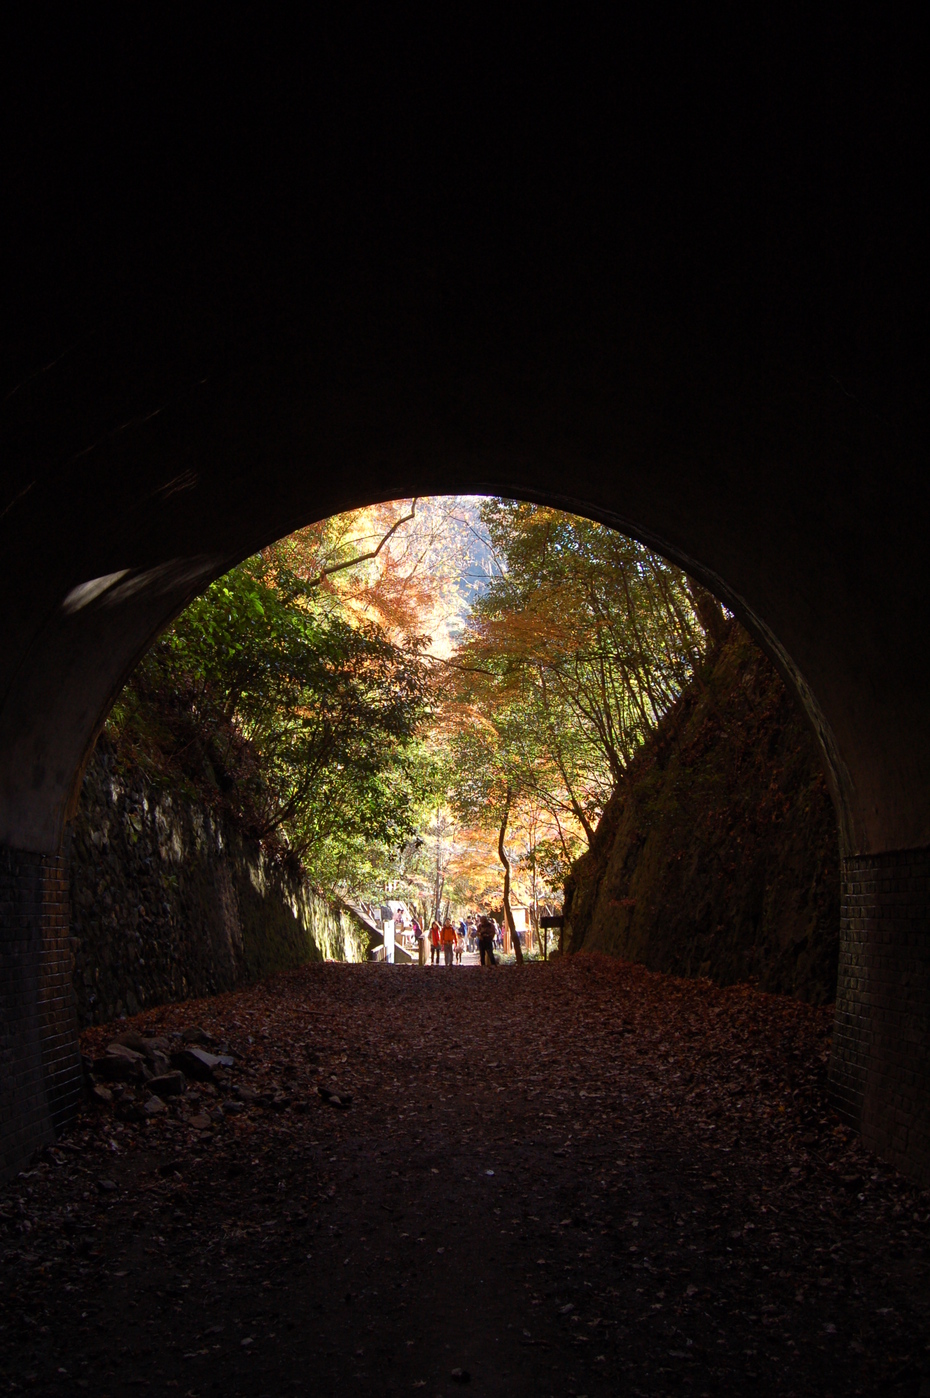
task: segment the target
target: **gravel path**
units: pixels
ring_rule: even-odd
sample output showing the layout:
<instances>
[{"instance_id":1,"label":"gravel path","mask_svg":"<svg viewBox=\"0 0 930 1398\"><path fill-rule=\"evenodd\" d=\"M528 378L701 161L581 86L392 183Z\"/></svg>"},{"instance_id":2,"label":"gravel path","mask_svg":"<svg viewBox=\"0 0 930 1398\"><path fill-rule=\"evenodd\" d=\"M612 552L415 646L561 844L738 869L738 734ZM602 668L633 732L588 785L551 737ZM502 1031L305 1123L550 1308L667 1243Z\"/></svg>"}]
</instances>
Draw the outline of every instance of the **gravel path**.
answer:
<instances>
[{"instance_id":1,"label":"gravel path","mask_svg":"<svg viewBox=\"0 0 930 1398\"><path fill-rule=\"evenodd\" d=\"M354 1394L596 1395L609 1394L917 1394L930 1392L928 1253L930 1198L863 1151L827 1108L824 1091L831 1013L751 991L666 978L623 963L582 956L570 962L513 969L315 966L231 995L160 1009L84 1036L91 1059L126 1029L160 1035L165 1053L180 1047L177 1031L198 1027L236 1062L158 1108L142 1085L113 1084L114 1102L88 1108L69 1135L0 1193L0 1392L211 1395Z\"/></svg>"}]
</instances>

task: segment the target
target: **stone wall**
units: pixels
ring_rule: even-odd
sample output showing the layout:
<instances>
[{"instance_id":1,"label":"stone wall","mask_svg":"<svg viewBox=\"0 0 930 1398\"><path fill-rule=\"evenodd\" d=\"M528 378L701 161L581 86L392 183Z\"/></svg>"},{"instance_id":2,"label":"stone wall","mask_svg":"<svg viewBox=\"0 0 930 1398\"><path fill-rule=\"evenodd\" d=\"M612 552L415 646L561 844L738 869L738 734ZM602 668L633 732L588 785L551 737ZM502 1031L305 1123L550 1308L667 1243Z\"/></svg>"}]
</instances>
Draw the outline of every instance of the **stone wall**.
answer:
<instances>
[{"instance_id":1,"label":"stone wall","mask_svg":"<svg viewBox=\"0 0 930 1398\"><path fill-rule=\"evenodd\" d=\"M124 767L102 739L85 773L79 808L69 834L71 927L78 1018L82 1025L98 1023L160 1003L221 992L276 971L320 959L356 961L367 958L367 932L347 909L334 907L298 877L242 837L228 819L199 802L153 787L138 770Z\"/></svg>"},{"instance_id":2,"label":"stone wall","mask_svg":"<svg viewBox=\"0 0 930 1398\"><path fill-rule=\"evenodd\" d=\"M840 923L838 825L813 737L773 665L734 621L718 651L644 747L607 806L589 852L576 865L566 888L564 946L619 955L669 974L709 977L722 984L751 980L764 990L826 1004L835 997Z\"/></svg>"}]
</instances>

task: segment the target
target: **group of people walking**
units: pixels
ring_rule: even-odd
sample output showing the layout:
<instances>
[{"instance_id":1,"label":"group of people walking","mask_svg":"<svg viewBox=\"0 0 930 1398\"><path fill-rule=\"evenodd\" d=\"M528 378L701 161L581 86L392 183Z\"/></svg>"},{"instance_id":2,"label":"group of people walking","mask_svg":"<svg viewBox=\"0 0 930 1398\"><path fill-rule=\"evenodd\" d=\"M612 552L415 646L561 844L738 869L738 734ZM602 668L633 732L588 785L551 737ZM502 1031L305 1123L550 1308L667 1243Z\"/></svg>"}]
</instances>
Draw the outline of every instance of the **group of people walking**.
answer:
<instances>
[{"instance_id":1,"label":"group of people walking","mask_svg":"<svg viewBox=\"0 0 930 1398\"><path fill-rule=\"evenodd\" d=\"M414 918L412 930L417 943L419 964L425 967L429 955L429 964L440 965L440 955L445 965L461 964L464 951L478 949L482 966L495 964L494 947L500 936L500 930L490 914L485 912L478 918L462 919L456 928L448 917L441 925L435 918L427 932Z\"/></svg>"}]
</instances>

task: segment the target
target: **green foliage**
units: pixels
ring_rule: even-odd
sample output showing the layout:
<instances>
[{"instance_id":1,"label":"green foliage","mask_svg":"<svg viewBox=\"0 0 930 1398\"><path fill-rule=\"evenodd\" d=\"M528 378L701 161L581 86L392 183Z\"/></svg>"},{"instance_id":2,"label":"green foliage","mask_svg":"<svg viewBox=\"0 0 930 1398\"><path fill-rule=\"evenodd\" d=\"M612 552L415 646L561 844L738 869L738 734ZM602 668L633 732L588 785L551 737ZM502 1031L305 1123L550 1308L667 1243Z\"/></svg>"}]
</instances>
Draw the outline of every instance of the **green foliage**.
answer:
<instances>
[{"instance_id":1,"label":"green foliage","mask_svg":"<svg viewBox=\"0 0 930 1398\"><path fill-rule=\"evenodd\" d=\"M473 602L462 642L450 660L440 722L424 641L410 635L416 616L426 615L451 561L430 535L420 550L437 572L415 576L392 555L399 525L416 517L385 506L358 545L344 518L308 528L241 564L196 599L147 655L114 709L110 727L120 749L146 768L150 777L224 806L247 835L299 861L317 882L363 898L392 895L414 903L446 891L487 882L480 855L481 840L522 871L533 891L556 886L591 834L611 792L648 732L673 703L701 660L721 610L684 575L627 538L591 522L527 504L490 499L481 505L481 523L500 567ZM440 807L459 818L458 852L441 871L443 841L428 834Z\"/></svg>"},{"instance_id":2,"label":"green foliage","mask_svg":"<svg viewBox=\"0 0 930 1398\"><path fill-rule=\"evenodd\" d=\"M695 602L722 621L721 610L677 569L628 538L591 521L520 502L490 500L482 506L482 519L502 566L473 611L467 654L472 689L492 689L523 732L520 744L526 775L537 774L536 791L573 814L589 836L608 796L646 736L678 697L700 663L708 642Z\"/></svg>"},{"instance_id":3,"label":"green foliage","mask_svg":"<svg viewBox=\"0 0 930 1398\"><path fill-rule=\"evenodd\" d=\"M324 607L311 586L282 566L272 550L269 557L253 557L216 582L188 608L143 661L115 717L127 732L140 734L148 711L152 736L177 764L208 772L251 837L286 848L319 875L334 875L364 841L400 846L413 829L417 736L427 714L427 677L419 640L398 646L379 627L342 615L330 599Z\"/></svg>"},{"instance_id":4,"label":"green foliage","mask_svg":"<svg viewBox=\"0 0 930 1398\"><path fill-rule=\"evenodd\" d=\"M498 571L473 607L465 638L453 661L451 744L457 774L449 794L460 817L497 834L506 879L512 866L536 900L539 889L560 885L593 833L608 799L641 745L686 687L725 620L719 605L681 572L634 541L600 525L547 508L497 499L483 502L480 515L498 561Z\"/></svg>"},{"instance_id":5,"label":"green foliage","mask_svg":"<svg viewBox=\"0 0 930 1398\"><path fill-rule=\"evenodd\" d=\"M704 672L637 755L604 814L593 849L577 863L569 890L573 945L643 961L653 969L676 975L707 975L726 984L759 976L764 990L825 1002L835 995L839 888L837 828L820 757L805 721L774 668L733 621L723 644Z\"/></svg>"}]
</instances>

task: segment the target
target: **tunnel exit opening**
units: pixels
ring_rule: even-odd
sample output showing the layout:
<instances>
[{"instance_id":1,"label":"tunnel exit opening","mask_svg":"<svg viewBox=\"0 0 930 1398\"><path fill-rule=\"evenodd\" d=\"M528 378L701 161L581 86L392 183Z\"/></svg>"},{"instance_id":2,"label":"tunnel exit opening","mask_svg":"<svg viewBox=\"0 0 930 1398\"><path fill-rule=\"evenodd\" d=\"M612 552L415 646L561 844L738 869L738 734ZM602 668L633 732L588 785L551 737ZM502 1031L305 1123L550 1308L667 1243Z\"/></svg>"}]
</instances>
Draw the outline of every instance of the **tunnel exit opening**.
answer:
<instances>
[{"instance_id":1,"label":"tunnel exit opening","mask_svg":"<svg viewBox=\"0 0 930 1398\"><path fill-rule=\"evenodd\" d=\"M179 595L186 599L212 574L223 575L216 559L206 556L183 563L174 562L146 569L115 569L88 582L74 583L68 590L53 627L60 635L64 626L77 628L67 639L67 667L77 665L85 674L76 689L67 684L58 688L56 701L84 690L84 702L76 711L72 704L68 720L55 739L73 743L82 730L85 756L102 721L100 715L113 701L120 682L106 676L123 675L137 663L139 626L145 628L149 645L156 616L160 617L155 630L164 625L165 616L178 615ZM52 1103L51 1120L61 1124L72 1110L77 1099L77 1086L69 1043L67 973L59 969L66 964L71 944L65 941L66 914L51 913L55 898L63 898L67 885L65 866L56 855L39 855L35 871L36 887L43 890L39 896L48 912L42 914L50 931L57 926L59 935L45 938L47 971L41 971L57 988L53 997L55 1025L52 1048L46 1048L46 1064L42 1070L49 1084L45 1100ZM702 592L707 581L731 610L752 626L781 671L819 741L832 796L839 815L840 843L849 839L848 807L843 797L845 769L829 756L836 751L828 726L820 721L820 711L797 669L766 627L731 589L726 588L712 571L691 563L692 575L702 580L691 585L698 590L690 596L690 606L700 627L699 607L695 599L701 594L722 617L711 591ZM568 935L563 935L563 949L618 950L615 944L612 948L605 930L611 920L624 922L626 939L619 949L649 963L649 952L635 926L640 900L633 889L613 889L605 905L584 908L585 892L577 878L571 885L571 906L563 910ZM51 788L45 780L50 770L47 765L41 769L42 780L30 788L27 801L35 815L41 807L46 833L40 838L46 841L66 810L74 811L79 784L80 763L76 768L67 799L68 784L64 779L67 769L58 753ZM843 1022L844 1042L839 1045L837 1083L853 1084L851 1088L841 1087L839 1099L850 1116L857 1119L858 1063L862 1050L856 1046L858 1029L848 1038L848 1021ZM362 954L351 949L360 946L357 910L350 899L330 920L327 945L342 955ZM217 900L223 911L221 920L226 956L231 968L241 963L241 939L248 934L227 915L236 898L228 887ZM712 924L705 916L702 931L703 954L686 963L673 962L672 969L690 974L716 974L712 954L709 958L706 950L727 924L722 920ZM511 509L555 513L552 505L533 506L528 500L539 493L532 490L511 488L501 501L512 500ZM676 569L684 556L681 550L666 545L651 554L662 568ZM293 953L293 945L265 961L259 956L252 969L272 971ZM106 697L103 707L92 720L93 701L88 705L88 684ZM251 916L261 917L262 895L259 885L269 883L266 875L250 880L258 893ZM20 1000L46 1003L36 981L36 987L25 989ZM842 998L850 995L849 960L841 965ZM585 505L585 514L577 517L585 528L584 519L605 518L605 510ZM503 899L498 918L507 931L511 945L518 941L508 923ZM114 1005L121 1003L123 1009L143 1008L143 1002L117 996ZM534 895L527 901L533 905L534 933L538 937L540 906ZM557 901L551 897L541 910L551 916L558 914ZM25 792L14 783L5 789L16 803ZM638 529L625 536L628 540L634 536L652 542L650 530ZM120 667L119 657L126 654L127 645L133 648L133 661ZM105 634L109 639L105 665L101 665L101 641ZM317 585L330 577L325 565L312 580ZM755 902L765 902L766 889L754 891ZM217 787L222 787L223 775L214 765ZM293 940L291 926L284 930L283 941ZM732 965L723 972L725 978L734 978ZM758 977L759 966L758 962L747 974ZM83 641L94 632L97 638L88 646ZM182 979L181 987L173 987L173 994L187 989ZM215 978L210 988L221 988L222 981ZM44 1105L36 1107L37 1117L43 1117ZM14 878L20 880L22 872L18 863ZM87 673L89 662L95 662L92 676ZM802 945L799 964L809 949ZM616 516L610 516L611 529L616 528ZM424 497L407 497L406 510L412 501ZM795 986L779 985L778 989L796 990ZM817 989L817 997L824 997L822 984ZM751 914L758 922L758 905ZM669 564L662 563L662 557L674 560ZM377 508L390 509L390 501ZM593 834L593 824L584 834ZM379 546L373 557L382 555ZM565 845L564 831L558 834ZM37 857L29 855L20 857L27 860ZM498 843L506 849L505 838ZM803 910L794 909L803 919ZM543 498L553 500L551 492ZM741 970L735 979L747 973ZM633 549L644 546L632 543Z\"/></svg>"},{"instance_id":2,"label":"tunnel exit opening","mask_svg":"<svg viewBox=\"0 0 930 1398\"><path fill-rule=\"evenodd\" d=\"M477 916L492 913L506 956L596 949L631 956L659 970L754 982L772 991L833 1000L838 912L835 842L813 745L773 671L733 620L698 583L627 537L548 507L492 498L436 497L386 503L298 530L222 577L158 641L117 702L84 790L95 810L76 825L73 930L82 948L77 980L82 1022L96 1022L164 998L165 957L174 946L169 998L215 990L313 955L364 956L366 939L377 955L418 958L417 932L449 920L456 930L455 958L475 952ZM171 789L198 803L209 837L238 850L216 875L189 876L200 860L188 810L171 799ZM109 838L133 877L103 893L99 849ZM184 924L190 908L204 949L199 959L159 926ZM609 807L614 827L632 809L648 840L598 829ZM274 899L304 913L290 930ZM263 871L243 890L241 866L250 860ZM811 855L772 857L779 839ZM120 772L136 772L136 790L126 788L115 798ZM260 947L262 918L274 926L270 949ZM298 891L331 888L338 903ZM170 888L152 879L151 868L169 870ZM274 897L256 898L256 881L275 887Z\"/></svg>"}]
</instances>

